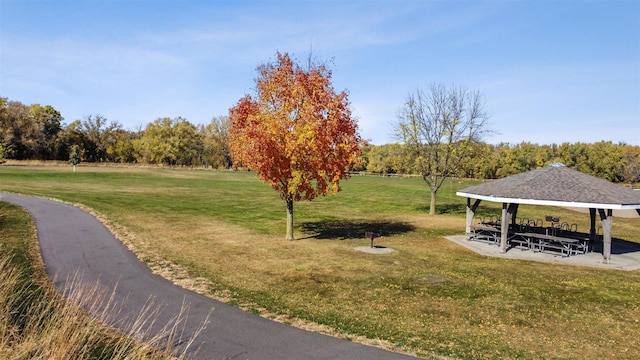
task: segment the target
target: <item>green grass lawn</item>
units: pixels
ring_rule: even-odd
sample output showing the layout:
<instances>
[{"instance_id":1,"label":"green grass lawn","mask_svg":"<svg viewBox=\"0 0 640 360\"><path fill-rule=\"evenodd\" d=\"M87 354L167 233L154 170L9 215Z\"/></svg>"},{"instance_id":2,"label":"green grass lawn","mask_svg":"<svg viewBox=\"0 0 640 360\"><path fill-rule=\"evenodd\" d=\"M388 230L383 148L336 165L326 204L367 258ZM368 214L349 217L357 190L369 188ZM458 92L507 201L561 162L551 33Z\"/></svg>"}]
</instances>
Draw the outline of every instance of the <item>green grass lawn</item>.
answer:
<instances>
[{"instance_id":1,"label":"green grass lawn","mask_svg":"<svg viewBox=\"0 0 640 360\"><path fill-rule=\"evenodd\" d=\"M295 204L297 242L284 241L286 209L278 194L249 172L156 169L80 167L75 175L70 168L0 166L0 190L57 198L86 205L104 216L151 266L166 260L187 270L191 277L207 279L204 291L214 296L225 296L258 312L288 316L328 326L346 337L366 336L427 357L444 355L468 359L507 358L570 358L581 359L640 358L640 271L626 272L482 257L445 240L444 235L464 233L465 199L455 196L455 191L475 183L468 181L447 181L438 194L438 216L428 216L429 192L420 178L354 177L343 183L343 191L337 195ZM549 213L588 230L589 215L553 208L521 206L518 216L540 218ZM390 255L371 255L354 251L352 247L368 245L363 231L376 231L384 235L377 243L397 250ZM639 221L614 218L613 236L640 243ZM480 216L500 213L500 204L481 204Z\"/></svg>"}]
</instances>

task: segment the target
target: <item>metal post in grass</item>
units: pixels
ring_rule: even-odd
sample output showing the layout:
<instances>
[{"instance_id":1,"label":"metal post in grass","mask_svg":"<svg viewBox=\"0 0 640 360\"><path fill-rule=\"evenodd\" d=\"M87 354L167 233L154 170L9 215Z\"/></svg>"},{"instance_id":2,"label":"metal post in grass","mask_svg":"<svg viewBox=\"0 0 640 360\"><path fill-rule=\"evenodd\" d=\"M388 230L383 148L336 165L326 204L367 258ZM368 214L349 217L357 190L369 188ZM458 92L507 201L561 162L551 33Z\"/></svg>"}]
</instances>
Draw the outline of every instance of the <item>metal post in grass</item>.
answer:
<instances>
[{"instance_id":1,"label":"metal post in grass","mask_svg":"<svg viewBox=\"0 0 640 360\"><path fill-rule=\"evenodd\" d=\"M374 248L374 239L380 237L380 234L371 232L365 232L365 237L369 239L370 239L371 243L371 248Z\"/></svg>"}]
</instances>

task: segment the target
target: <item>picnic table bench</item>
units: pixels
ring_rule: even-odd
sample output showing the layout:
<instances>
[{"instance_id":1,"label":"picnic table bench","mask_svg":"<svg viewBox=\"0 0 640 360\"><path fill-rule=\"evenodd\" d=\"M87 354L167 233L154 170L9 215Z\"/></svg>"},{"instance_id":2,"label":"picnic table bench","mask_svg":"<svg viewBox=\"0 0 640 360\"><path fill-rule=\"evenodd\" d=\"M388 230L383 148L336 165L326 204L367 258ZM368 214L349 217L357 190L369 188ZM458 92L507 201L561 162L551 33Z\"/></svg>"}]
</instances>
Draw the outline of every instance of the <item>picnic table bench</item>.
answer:
<instances>
[{"instance_id":1,"label":"picnic table bench","mask_svg":"<svg viewBox=\"0 0 640 360\"><path fill-rule=\"evenodd\" d=\"M515 247L519 248L523 250L527 250L532 249L532 245L535 238L539 234L528 232L516 232L508 239L511 244L516 243Z\"/></svg>"},{"instance_id":2,"label":"picnic table bench","mask_svg":"<svg viewBox=\"0 0 640 360\"><path fill-rule=\"evenodd\" d=\"M562 256L569 256L576 253L575 246L580 243L580 240L573 238L542 234L536 234L535 239L539 240L534 243L532 249L536 252L536 247L539 252L546 252L559 250Z\"/></svg>"},{"instance_id":3,"label":"picnic table bench","mask_svg":"<svg viewBox=\"0 0 640 360\"><path fill-rule=\"evenodd\" d=\"M552 227L544 227L532 225L531 221L517 225L510 225L508 233L507 242L514 248L519 248L523 250L532 250L536 252L541 252L558 254L559 253L564 257L588 252L590 239L589 237L577 232L577 225L573 225L559 226L559 218L553 217L549 217L548 221L552 221ZM485 218L481 222L470 226L469 233L466 234L468 240L480 241L498 245L501 243L502 229L498 226L500 222L493 219L488 220Z\"/></svg>"},{"instance_id":4,"label":"picnic table bench","mask_svg":"<svg viewBox=\"0 0 640 360\"><path fill-rule=\"evenodd\" d=\"M468 239L470 240L485 241L491 243L499 243L501 234L500 230L494 227L485 226L481 225L473 225L469 228L471 229L471 234L468 234Z\"/></svg>"}]
</instances>

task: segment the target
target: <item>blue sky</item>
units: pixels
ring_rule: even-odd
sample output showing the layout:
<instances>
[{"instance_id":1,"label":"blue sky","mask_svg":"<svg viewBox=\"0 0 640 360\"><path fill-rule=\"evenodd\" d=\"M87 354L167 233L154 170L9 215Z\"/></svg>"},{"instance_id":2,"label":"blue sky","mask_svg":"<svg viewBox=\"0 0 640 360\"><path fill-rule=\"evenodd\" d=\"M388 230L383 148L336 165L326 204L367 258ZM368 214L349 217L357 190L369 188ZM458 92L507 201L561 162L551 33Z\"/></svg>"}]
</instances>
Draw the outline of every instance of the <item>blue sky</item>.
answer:
<instances>
[{"instance_id":1,"label":"blue sky","mask_svg":"<svg viewBox=\"0 0 640 360\"><path fill-rule=\"evenodd\" d=\"M538 144L609 141L640 145L640 1L214 1L107 1L62 1L2 0L0 4L0 96L30 104L53 105L68 122L98 113L133 130L160 117L181 116L196 124L207 123L215 116L224 115L244 95L253 91L257 65L274 60L276 51L287 52L303 62L311 49L316 57L332 61L334 88L349 91L353 112L357 116L362 137L378 144L393 142L393 127L397 112L410 92L438 83L467 87L482 92L495 134L485 139L489 143L530 141Z\"/></svg>"}]
</instances>

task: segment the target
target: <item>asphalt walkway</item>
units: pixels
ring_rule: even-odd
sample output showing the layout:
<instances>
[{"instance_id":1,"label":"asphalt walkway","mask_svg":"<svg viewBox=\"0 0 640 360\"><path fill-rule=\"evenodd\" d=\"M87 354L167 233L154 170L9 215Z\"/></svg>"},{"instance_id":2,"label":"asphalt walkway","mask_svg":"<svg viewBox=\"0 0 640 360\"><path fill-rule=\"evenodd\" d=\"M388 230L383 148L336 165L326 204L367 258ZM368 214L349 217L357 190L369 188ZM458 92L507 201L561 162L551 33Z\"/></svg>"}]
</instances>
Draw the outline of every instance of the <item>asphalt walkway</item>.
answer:
<instances>
[{"instance_id":1,"label":"asphalt walkway","mask_svg":"<svg viewBox=\"0 0 640 360\"><path fill-rule=\"evenodd\" d=\"M108 321L116 328L125 329L150 300L159 305L154 324L147 324L151 333L157 332L179 314L184 305L188 310L187 316L179 327L180 331L172 342L172 346L196 359L387 359L416 359L409 356L299 329L266 319L182 288L155 274L106 229L96 218L76 207L55 201L13 194L0 193L0 200L12 203L25 208L35 220L42 255L48 275L52 278L57 289L61 291L71 283L75 286L79 286L73 279L80 279L81 284L93 285L98 282L107 289L114 289L112 307L117 304L117 318ZM186 340L192 338L198 329L202 329L190 346Z\"/></svg>"}]
</instances>

